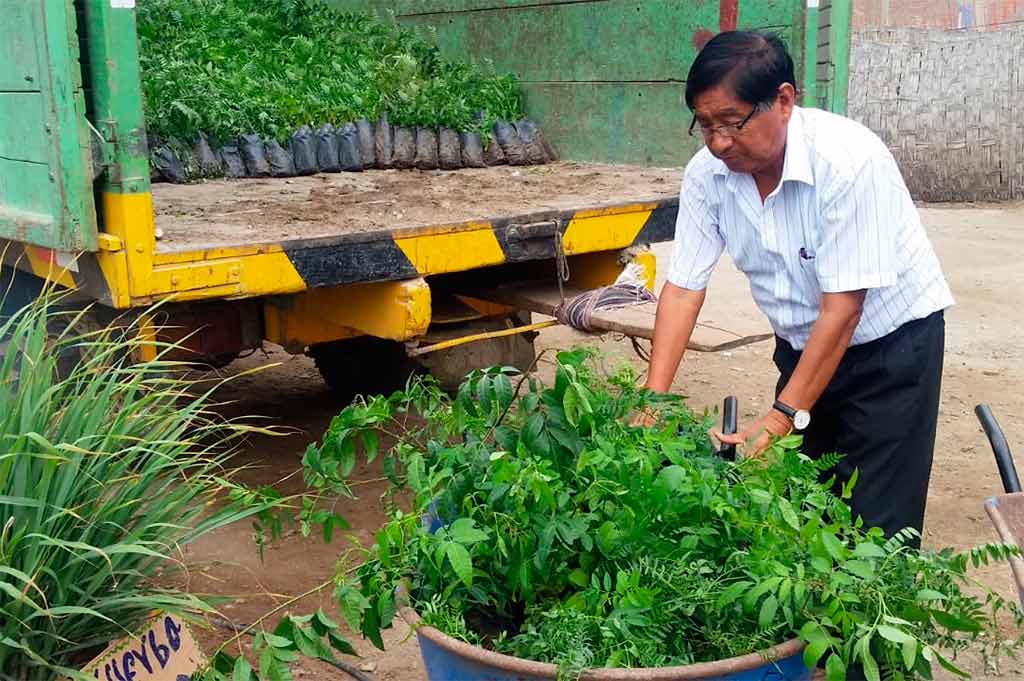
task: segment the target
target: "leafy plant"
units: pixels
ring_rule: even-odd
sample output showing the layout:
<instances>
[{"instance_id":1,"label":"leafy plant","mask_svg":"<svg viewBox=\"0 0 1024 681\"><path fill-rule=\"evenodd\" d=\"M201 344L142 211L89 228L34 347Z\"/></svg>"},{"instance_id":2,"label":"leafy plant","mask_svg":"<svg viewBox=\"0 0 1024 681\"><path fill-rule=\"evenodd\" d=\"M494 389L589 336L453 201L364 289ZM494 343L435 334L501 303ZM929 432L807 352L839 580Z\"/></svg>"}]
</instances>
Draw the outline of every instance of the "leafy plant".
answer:
<instances>
[{"instance_id":1,"label":"leafy plant","mask_svg":"<svg viewBox=\"0 0 1024 681\"><path fill-rule=\"evenodd\" d=\"M7 341L0 365L0 678L45 679L71 674L109 642L135 630L156 609L194 613L212 610L203 599L153 585L158 571L176 568L181 547L222 526L267 512L275 503L252 498L231 480L225 464L231 444L253 428L219 419L209 408L212 388L182 379L179 365L159 359L136 364L130 360L142 342L137 329L78 331L88 313L61 310L62 297L50 292L0 321L0 339ZM237 501L213 505L225 492Z\"/></svg>"},{"instance_id":2,"label":"leafy plant","mask_svg":"<svg viewBox=\"0 0 1024 681\"><path fill-rule=\"evenodd\" d=\"M870 680L928 678L936 664L963 675L953 663L956 653L978 642L994 655L1013 651L1022 641L1002 639L998 619L1003 614L1024 625L1020 608L985 589L978 598L967 569L1015 554L1013 546L987 545L966 553L909 549L910 532L886 541L878 529L864 529L845 503L856 481L834 496L827 473L839 457L813 462L799 453L797 436L778 439L764 461L727 462L716 456L706 435L710 416L691 413L682 400L637 390L636 376L626 369L605 380L597 377L584 352L560 353L554 386L546 387L505 367L472 374L452 399L427 378L412 383L405 391L350 406L335 418L321 443L306 452L307 482L319 489L342 489L361 447L370 459L378 454L374 432L383 430L397 440L385 455L385 468L402 494L353 579L338 578L337 598L346 620L381 648L380 632L395 616L399 586L429 623L455 636L516 655L558 664L569 677L590 666L652 667L714 660L763 649L795 636L804 640L806 665L823 665L830 680L843 679L856 667ZM661 423L653 430L629 427L629 415L651 404L661 412Z\"/></svg>"},{"instance_id":3,"label":"leafy plant","mask_svg":"<svg viewBox=\"0 0 1024 681\"><path fill-rule=\"evenodd\" d=\"M343 123L365 116L374 121L386 112L393 123L480 131L486 135L497 118L514 119L522 115L522 96L512 76L487 76L480 68L443 59L438 49L409 29L362 14L342 14L315 0L149 0L139 4L138 20L147 131L164 138L177 138L189 144L200 131L226 141L249 131L282 141L302 124Z\"/></svg>"}]
</instances>

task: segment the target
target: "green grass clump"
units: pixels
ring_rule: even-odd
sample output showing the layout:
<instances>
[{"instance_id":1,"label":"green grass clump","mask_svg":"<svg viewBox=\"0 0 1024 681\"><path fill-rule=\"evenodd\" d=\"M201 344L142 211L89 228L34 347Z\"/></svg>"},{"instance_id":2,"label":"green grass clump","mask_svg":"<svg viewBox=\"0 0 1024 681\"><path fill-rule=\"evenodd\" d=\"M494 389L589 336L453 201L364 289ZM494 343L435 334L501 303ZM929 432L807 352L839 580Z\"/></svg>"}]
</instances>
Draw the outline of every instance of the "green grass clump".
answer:
<instances>
[{"instance_id":1,"label":"green grass clump","mask_svg":"<svg viewBox=\"0 0 1024 681\"><path fill-rule=\"evenodd\" d=\"M342 123L364 117L375 120L385 112L394 125L446 126L461 131L487 132L497 119L516 119L523 114L522 96L512 76L488 76L475 66L443 60L437 47L423 40L410 30L363 14L340 13L315 0L147 0L139 5L138 19L147 129L151 134L190 141L201 131L223 140L250 132L281 140L302 124Z\"/></svg>"},{"instance_id":2,"label":"green grass clump","mask_svg":"<svg viewBox=\"0 0 1024 681\"><path fill-rule=\"evenodd\" d=\"M208 532L266 510L247 491L229 481L226 458L230 444L252 429L224 422L211 409L211 388L181 378L181 366L160 359L139 363L131 361L142 343L137 325L121 331L79 331L89 313L61 311L59 296L48 293L0 320L0 458L0 678L37 681L69 677L108 643L134 631L156 609L180 613L212 610L201 598L158 586L156 577L180 566L184 547Z\"/></svg>"}]
</instances>

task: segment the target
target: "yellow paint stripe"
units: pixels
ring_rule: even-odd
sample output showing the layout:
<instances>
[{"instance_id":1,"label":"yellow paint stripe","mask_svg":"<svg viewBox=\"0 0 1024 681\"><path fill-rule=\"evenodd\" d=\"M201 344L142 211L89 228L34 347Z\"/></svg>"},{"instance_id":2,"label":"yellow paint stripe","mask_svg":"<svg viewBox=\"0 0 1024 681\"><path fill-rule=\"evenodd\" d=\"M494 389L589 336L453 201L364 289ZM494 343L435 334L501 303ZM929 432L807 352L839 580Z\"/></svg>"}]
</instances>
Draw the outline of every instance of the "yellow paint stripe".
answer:
<instances>
[{"instance_id":1,"label":"yellow paint stripe","mask_svg":"<svg viewBox=\"0 0 1024 681\"><path fill-rule=\"evenodd\" d=\"M32 273L39 278L55 283L60 286L71 289L77 289L72 273L67 267L60 265L57 261L57 254L54 250L30 245L26 245L24 251Z\"/></svg>"},{"instance_id":2,"label":"yellow paint stripe","mask_svg":"<svg viewBox=\"0 0 1024 681\"><path fill-rule=\"evenodd\" d=\"M564 233L563 240L563 250L568 255L625 248L631 245L649 218L657 204L635 206L624 212L620 209L588 211L581 211L575 214Z\"/></svg>"},{"instance_id":3,"label":"yellow paint stripe","mask_svg":"<svg viewBox=\"0 0 1024 681\"><path fill-rule=\"evenodd\" d=\"M273 244L222 246L193 251L163 251L157 250L154 255L153 261L155 265L177 264L216 260L226 258L235 258L285 252L283 246L277 243Z\"/></svg>"},{"instance_id":4,"label":"yellow paint stripe","mask_svg":"<svg viewBox=\"0 0 1024 681\"><path fill-rule=\"evenodd\" d=\"M116 252L100 251L97 256L115 307L128 307L135 297L144 296L148 286L148 279L152 265L151 258L155 243L155 227L152 195L148 193L120 193L108 192L103 195L104 217L104 231L120 240L122 249Z\"/></svg>"},{"instance_id":5,"label":"yellow paint stripe","mask_svg":"<svg viewBox=\"0 0 1024 681\"><path fill-rule=\"evenodd\" d=\"M437 234L418 235L406 238L396 239L396 244L421 275L426 275L462 271L504 263L505 256L489 222L477 223L477 229Z\"/></svg>"},{"instance_id":6,"label":"yellow paint stripe","mask_svg":"<svg viewBox=\"0 0 1024 681\"><path fill-rule=\"evenodd\" d=\"M284 252L275 252L236 258L228 258L172 265L163 265L153 269L148 279L149 286L145 300L156 300L170 296L179 301L185 301L220 298L233 298L304 292L308 287Z\"/></svg>"}]
</instances>

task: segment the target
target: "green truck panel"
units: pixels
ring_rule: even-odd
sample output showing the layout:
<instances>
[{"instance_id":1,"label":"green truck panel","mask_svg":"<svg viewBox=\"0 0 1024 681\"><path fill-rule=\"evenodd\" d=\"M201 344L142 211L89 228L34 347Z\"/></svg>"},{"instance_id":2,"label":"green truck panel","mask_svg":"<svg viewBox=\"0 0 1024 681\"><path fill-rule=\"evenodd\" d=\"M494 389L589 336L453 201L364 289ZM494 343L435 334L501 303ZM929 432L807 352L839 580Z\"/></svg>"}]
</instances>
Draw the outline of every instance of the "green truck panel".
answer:
<instances>
[{"instance_id":1,"label":"green truck panel","mask_svg":"<svg viewBox=\"0 0 1024 681\"><path fill-rule=\"evenodd\" d=\"M450 58L492 62L496 71L513 73L522 81L530 114L539 119L562 157L575 160L681 166L700 145L684 135L691 118L681 98L686 74L699 48L715 33L728 28L764 28L780 32L797 60L797 74L809 74L803 89L823 94L825 107L843 112L846 91L832 93L826 83L817 84L818 67L805 71L804 63L822 64L830 82L843 82L849 43L835 40L849 30L849 0L822 1L832 26L818 35L826 40L823 50L813 46L805 60L806 0L632 0L545 0L327 0L331 5L349 11L373 10L420 30Z\"/></svg>"},{"instance_id":2,"label":"green truck panel","mask_svg":"<svg viewBox=\"0 0 1024 681\"><path fill-rule=\"evenodd\" d=\"M148 150L146 138L134 9L129 8L127 2L116 8L108 0L79 0L80 19L86 40L85 58L89 67L88 102L93 121L104 141L104 154L108 163L108 171L102 176L103 191L114 193L145 193L150 191Z\"/></svg>"},{"instance_id":3,"label":"green truck panel","mask_svg":"<svg viewBox=\"0 0 1024 681\"><path fill-rule=\"evenodd\" d=\"M0 71L0 92L39 92L35 79L41 72L37 45L42 33L38 24L38 11L27 3L6 3L4 18L4 23L8 28L0 45L0 64L10 65Z\"/></svg>"},{"instance_id":4,"label":"green truck panel","mask_svg":"<svg viewBox=\"0 0 1024 681\"><path fill-rule=\"evenodd\" d=\"M97 249L97 224L92 192L89 136L78 51L75 11L71 0L30 0L5 4L0 52L0 129L0 237L68 251Z\"/></svg>"},{"instance_id":5,"label":"green truck panel","mask_svg":"<svg viewBox=\"0 0 1024 681\"><path fill-rule=\"evenodd\" d=\"M543 122L545 134L556 142L563 157L588 161L587 155L602 159L630 159L635 163L653 166L679 166L703 146L702 139L686 135L690 120L677 115L653 115L652 112L679 111L685 109L682 85L675 83L606 83L595 82L582 84L562 83L535 84L528 87L530 114Z\"/></svg>"}]
</instances>

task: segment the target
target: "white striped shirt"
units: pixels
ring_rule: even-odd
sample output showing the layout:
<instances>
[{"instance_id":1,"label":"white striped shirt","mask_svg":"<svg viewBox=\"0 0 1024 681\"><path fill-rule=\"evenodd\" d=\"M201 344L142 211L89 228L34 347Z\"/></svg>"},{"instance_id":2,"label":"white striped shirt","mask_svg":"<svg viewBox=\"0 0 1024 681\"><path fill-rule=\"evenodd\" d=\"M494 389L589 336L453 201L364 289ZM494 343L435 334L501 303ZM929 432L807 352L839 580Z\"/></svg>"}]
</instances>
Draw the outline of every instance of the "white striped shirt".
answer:
<instances>
[{"instance_id":1,"label":"white striped shirt","mask_svg":"<svg viewBox=\"0 0 1024 681\"><path fill-rule=\"evenodd\" d=\"M679 287L704 291L723 249L748 277L755 302L769 320L776 334L798 349L804 348L818 315L821 293L867 290L862 315L850 344L858 345L883 337L906 323L953 305L953 298L919 216L892 155L878 137L857 122L823 111L796 107L789 122L782 181L763 203L752 175L732 172L705 147L689 162L683 178L673 255L668 280Z\"/></svg>"}]
</instances>

